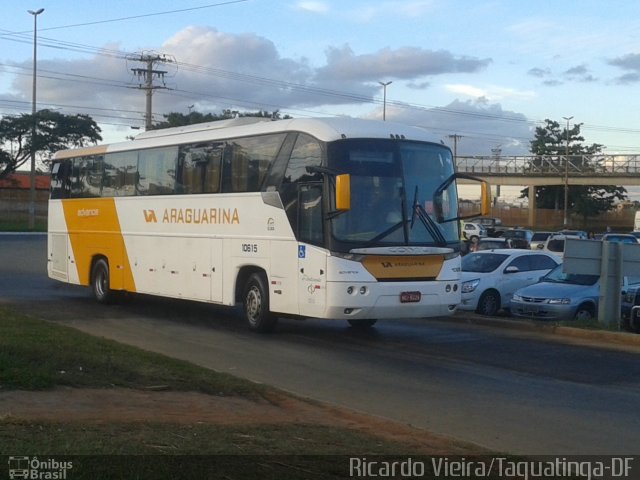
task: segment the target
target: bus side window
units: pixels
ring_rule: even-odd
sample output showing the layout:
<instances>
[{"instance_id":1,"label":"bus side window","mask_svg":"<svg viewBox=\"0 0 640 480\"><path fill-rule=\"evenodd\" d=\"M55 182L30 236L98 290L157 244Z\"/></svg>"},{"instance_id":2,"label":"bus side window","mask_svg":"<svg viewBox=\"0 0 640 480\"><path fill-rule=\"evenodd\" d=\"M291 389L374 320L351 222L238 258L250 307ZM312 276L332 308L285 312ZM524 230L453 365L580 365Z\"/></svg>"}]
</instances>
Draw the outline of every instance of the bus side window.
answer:
<instances>
[{"instance_id":1,"label":"bus side window","mask_svg":"<svg viewBox=\"0 0 640 480\"><path fill-rule=\"evenodd\" d=\"M175 190L175 176L177 165L177 161L178 147L168 147L143 150L141 151L138 158L138 174L137 195L162 195L173 194Z\"/></svg>"},{"instance_id":2,"label":"bus side window","mask_svg":"<svg viewBox=\"0 0 640 480\"><path fill-rule=\"evenodd\" d=\"M225 156L223 179L223 192L259 192L271 165L274 161L287 134L273 134L229 140L228 147L231 153Z\"/></svg>"},{"instance_id":3,"label":"bus side window","mask_svg":"<svg viewBox=\"0 0 640 480\"><path fill-rule=\"evenodd\" d=\"M223 144L216 143L214 144L204 144L184 146L180 148L181 163L180 163L179 174L176 179L176 192L182 194L213 193L219 192L220 188L220 179L222 155L224 148Z\"/></svg>"},{"instance_id":4,"label":"bus side window","mask_svg":"<svg viewBox=\"0 0 640 480\"><path fill-rule=\"evenodd\" d=\"M103 156L99 155L97 156L78 157L73 159L71 175L70 194L71 198L88 198L101 196L102 181L104 164Z\"/></svg>"},{"instance_id":5,"label":"bus side window","mask_svg":"<svg viewBox=\"0 0 640 480\"><path fill-rule=\"evenodd\" d=\"M135 195L135 186L137 182L137 150L132 152L110 153L105 155L102 195L106 197L111 196L115 197L124 196L131 196Z\"/></svg>"},{"instance_id":6,"label":"bus side window","mask_svg":"<svg viewBox=\"0 0 640 480\"><path fill-rule=\"evenodd\" d=\"M51 179L51 186L50 199L60 199L69 198L70 192L70 174L72 163L72 159L65 159L52 164Z\"/></svg>"},{"instance_id":7,"label":"bus side window","mask_svg":"<svg viewBox=\"0 0 640 480\"><path fill-rule=\"evenodd\" d=\"M299 216L299 192L298 187L299 183L318 182L322 181L321 173L311 173L307 171L307 166L320 166L322 161L322 150L317 140L305 134L300 134L297 139L289 160L280 189L280 193L285 209L293 230L297 231Z\"/></svg>"}]
</instances>

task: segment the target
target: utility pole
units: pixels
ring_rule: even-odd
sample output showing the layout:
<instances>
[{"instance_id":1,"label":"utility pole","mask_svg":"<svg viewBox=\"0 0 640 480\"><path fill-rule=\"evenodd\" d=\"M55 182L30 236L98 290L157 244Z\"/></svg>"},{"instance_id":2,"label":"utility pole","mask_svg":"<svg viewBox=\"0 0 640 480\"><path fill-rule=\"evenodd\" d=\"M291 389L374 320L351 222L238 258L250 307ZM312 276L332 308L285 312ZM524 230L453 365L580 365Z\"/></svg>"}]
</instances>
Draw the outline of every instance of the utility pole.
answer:
<instances>
[{"instance_id":1,"label":"utility pole","mask_svg":"<svg viewBox=\"0 0 640 480\"><path fill-rule=\"evenodd\" d=\"M167 72L166 70L157 70L154 65L161 63L170 63L175 61L168 58L164 55L154 54L141 54L134 57L128 57L129 60L133 60L145 64L145 68L131 68L132 72L143 81L138 87L134 87L145 91L146 98L145 119L145 130L150 130L152 127L152 99L153 91L159 89L167 89L164 81L164 77ZM154 76L162 81L162 85L153 85Z\"/></svg>"},{"instance_id":2,"label":"utility pole","mask_svg":"<svg viewBox=\"0 0 640 480\"><path fill-rule=\"evenodd\" d=\"M568 117L562 117L567 122L566 133L566 147L565 164L564 187L564 211L563 226L566 230L568 223L568 197L569 187L568 183L569 161L569 123L573 116Z\"/></svg>"},{"instance_id":3,"label":"utility pole","mask_svg":"<svg viewBox=\"0 0 640 480\"><path fill-rule=\"evenodd\" d=\"M463 135L453 134L452 135L448 135L448 138L452 139L454 148L453 149L454 159L454 163L457 162L457 144L459 139L463 138Z\"/></svg>"},{"instance_id":4,"label":"utility pole","mask_svg":"<svg viewBox=\"0 0 640 480\"><path fill-rule=\"evenodd\" d=\"M37 194L36 193L36 150L35 152L37 130L36 107L37 50L37 16L44 12L44 7L37 10L28 10L29 14L33 15L34 21L33 46L32 101L32 131L30 161L30 192L28 212L28 227L30 231L35 230L35 218Z\"/></svg>"}]
</instances>

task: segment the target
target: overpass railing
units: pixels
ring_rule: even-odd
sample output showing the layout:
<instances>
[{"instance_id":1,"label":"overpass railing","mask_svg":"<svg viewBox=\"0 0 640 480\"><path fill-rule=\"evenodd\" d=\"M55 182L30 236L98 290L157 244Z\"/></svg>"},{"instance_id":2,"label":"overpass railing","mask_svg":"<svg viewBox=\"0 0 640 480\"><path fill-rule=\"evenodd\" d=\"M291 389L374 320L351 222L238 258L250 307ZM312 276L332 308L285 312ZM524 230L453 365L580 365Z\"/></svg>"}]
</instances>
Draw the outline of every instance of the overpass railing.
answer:
<instances>
[{"instance_id":1,"label":"overpass railing","mask_svg":"<svg viewBox=\"0 0 640 480\"><path fill-rule=\"evenodd\" d=\"M531 156L458 156L455 161L459 172L492 175L532 176L555 176L568 174L570 176L618 176L623 175L640 176L640 155L553 155Z\"/></svg>"}]
</instances>

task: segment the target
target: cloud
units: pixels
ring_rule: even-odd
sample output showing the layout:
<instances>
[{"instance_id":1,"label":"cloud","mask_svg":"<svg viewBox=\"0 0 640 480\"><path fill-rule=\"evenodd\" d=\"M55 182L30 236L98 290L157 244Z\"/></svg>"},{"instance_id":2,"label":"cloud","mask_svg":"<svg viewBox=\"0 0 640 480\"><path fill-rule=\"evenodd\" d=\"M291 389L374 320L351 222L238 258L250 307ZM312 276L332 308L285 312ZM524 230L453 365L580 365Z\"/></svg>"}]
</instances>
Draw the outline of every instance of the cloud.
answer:
<instances>
[{"instance_id":1,"label":"cloud","mask_svg":"<svg viewBox=\"0 0 640 480\"><path fill-rule=\"evenodd\" d=\"M548 68L543 68L535 67L530 69L527 73L529 75L540 78L548 76L551 74L551 70Z\"/></svg>"},{"instance_id":2,"label":"cloud","mask_svg":"<svg viewBox=\"0 0 640 480\"><path fill-rule=\"evenodd\" d=\"M470 97L476 100L485 99L490 102L510 98L515 98L525 100L531 99L535 97L535 93L531 91L521 91L510 88L498 86L491 86L484 88L476 87L471 85L461 84L448 84L444 87L449 92L467 97Z\"/></svg>"},{"instance_id":3,"label":"cloud","mask_svg":"<svg viewBox=\"0 0 640 480\"><path fill-rule=\"evenodd\" d=\"M358 55L347 45L327 48L325 62L318 68L312 67L306 58L283 57L273 42L266 38L252 33L231 34L212 28L191 26L178 31L156 49L172 58L177 62L153 64L154 69L168 72L164 77L165 85L159 77L154 78L154 86L161 87L152 92L154 120L163 120L162 113L178 112L187 113L189 106L195 105L195 111L220 113L223 109L251 110L282 110L295 116L298 108L316 114L325 107L333 105L346 106L340 111L352 111L359 107L361 112L378 105L376 100L380 94L379 81L400 80L410 89L425 89L430 87L429 77L451 73L475 73L487 67L492 60L456 54L445 50L434 51L416 47L389 48ZM112 56L96 56L80 59L47 60L39 61L38 102L42 109L51 105L67 105L63 113L89 113L99 122L139 125L143 122L145 106L145 92L137 87L141 82L130 70L135 67L142 68L145 64ZM31 80L29 75L15 75L13 82L11 99L30 100ZM497 89L475 92L476 97L498 98ZM31 72L31 62L26 61L20 65L25 72ZM108 45L109 51L118 51L119 45ZM421 107L407 106L415 110Z\"/></svg>"},{"instance_id":4,"label":"cloud","mask_svg":"<svg viewBox=\"0 0 640 480\"><path fill-rule=\"evenodd\" d=\"M294 5L294 9L311 13L318 14L325 14L329 12L330 8L328 4L324 2L318 1L308 0L303 1L299 1Z\"/></svg>"},{"instance_id":5,"label":"cloud","mask_svg":"<svg viewBox=\"0 0 640 480\"><path fill-rule=\"evenodd\" d=\"M327 65L317 70L316 78L321 80L330 78L340 81L374 81L382 78L405 79L409 80L424 76L438 75L448 73L473 73L481 70L491 63L491 59L482 59L466 56L457 56L445 50L434 51L422 49L417 47L404 47L396 49L385 48L370 54L356 55L349 46L345 45L341 48L331 47L326 51Z\"/></svg>"},{"instance_id":6,"label":"cloud","mask_svg":"<svg viewBox=\"0 0 640 480\"><path fill-rule=\"evenodd\" d=\"M564 76L569 80L575 81L586 82L588 83L598 81L594 76L590 74L588 69L585 63L577 66L570 68L564 72Z\"/></svg>"},{"instance_id":7,"label":"cloud","mask_svg":"<svg viewBox=\"0 0 640 480\"><path fill-rule=\"evenodd\" d=\"M526 155L529 151L529 142L533 137L533 126L523 114L504 110L500 104L488 102L484 97L479 101L464 101L456 100L443 107L420 110L405 108L397 104L387 105L387 120L397 121L423 127L437 135L441 135L444 142L451 145L451 141L448 135L456 134L461 136L457 145L458 155L492 155L492 148L500 147L503 155Z\"/></svg>"},{"instance_id":8,"label":"cloud","mask_svg":"<svg viewBox=\"0 0 640 480\"><path fill-rule=\"evenodd\" d=\"M361 23L368 23L377 20L385 20L391 17L412 18L423 16L432 11L436 3L432 0L408 0L400 1L396 0L394 1L384 1L368 2L365 6L354 8L346 13L352 18Z\"/></svg>"},{"instance_id":9,"label":"cloud","mask_svg":"<svg viewBox=\"0 0 640 480\"><path fill-rule=\"evenodd\" d=\"M623 56L611 59L607 61L608 64L630 72L616 78L616 83L621 84L628 84L640 82L640 54L628 54Z\"/></svg>"}]
</instances>

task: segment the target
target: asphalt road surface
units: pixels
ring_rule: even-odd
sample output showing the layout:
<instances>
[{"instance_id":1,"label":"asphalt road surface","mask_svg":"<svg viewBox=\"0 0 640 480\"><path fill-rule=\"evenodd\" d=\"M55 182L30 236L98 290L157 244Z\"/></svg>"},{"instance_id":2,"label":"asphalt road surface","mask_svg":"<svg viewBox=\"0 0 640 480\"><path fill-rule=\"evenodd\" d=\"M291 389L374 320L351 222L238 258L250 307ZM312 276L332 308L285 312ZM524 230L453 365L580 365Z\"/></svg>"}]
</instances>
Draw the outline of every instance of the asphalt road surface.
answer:
<instances>
[{"instance_id":1,"label":"asphalt road surface","mask_svg":"<svg viewBox=\"0 0 640 480\"><path fill-rule=\"evenodd\" d=\"M204 304L137 296L107 307L95 304L88 289L60 283L46 278L46 237L42 235L0 235L0 303L11 303L24 312L72 326L86 332L194 362L200 365L271 385L304 396L392 419L507 453L564 455L573 454L637 454L640 443L640 353L549 341L544 335L436 320L383 321L369 332L358 332L342 322L281 320L275 334L261 335L249 332L232 310Z\"/></svg>"}]
</instances>

